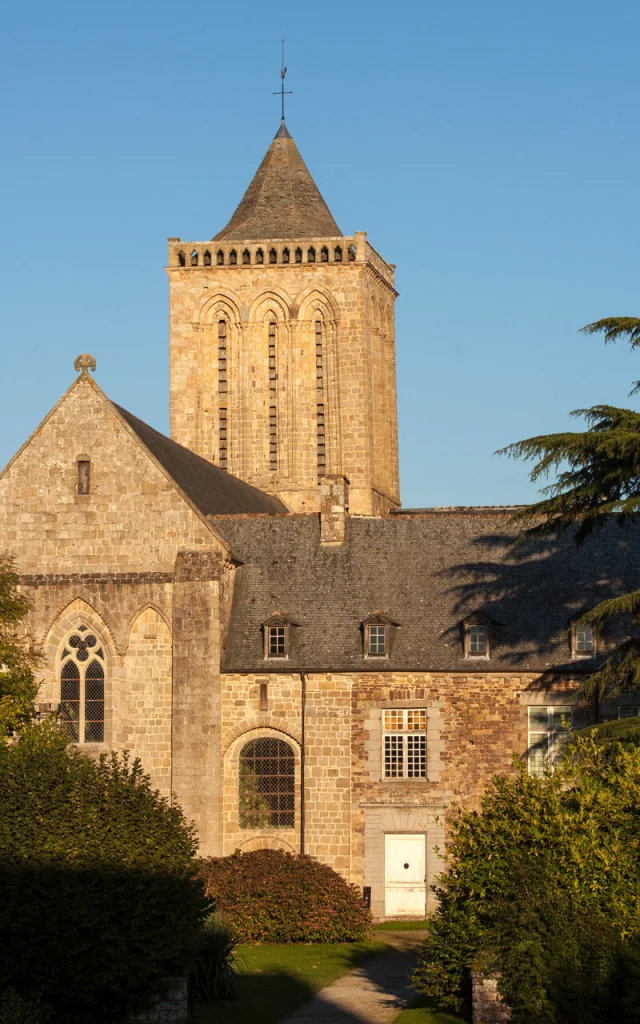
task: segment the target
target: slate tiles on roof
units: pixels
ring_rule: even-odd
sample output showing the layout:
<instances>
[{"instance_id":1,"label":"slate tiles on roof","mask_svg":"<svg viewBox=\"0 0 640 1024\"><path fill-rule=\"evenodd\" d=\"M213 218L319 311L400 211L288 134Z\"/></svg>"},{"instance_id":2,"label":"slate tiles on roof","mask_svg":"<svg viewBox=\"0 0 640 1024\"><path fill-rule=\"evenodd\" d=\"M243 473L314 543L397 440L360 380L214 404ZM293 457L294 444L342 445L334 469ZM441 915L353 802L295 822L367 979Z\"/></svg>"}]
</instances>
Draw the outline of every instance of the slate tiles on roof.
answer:
<instances>
[{"instance_id":1,"label":"slate tiles on roof","mask_svg":"<svg viewBox=\"0 0 640 1024\"><path fill-rule=\"evenodd\" d=\"M340 230L327 206L286 127L281 126L229 223L215 236L215 240L240 240L289 239L342 236Z\"/></svg>"},{"instance_id":2,"label":"slate tiles on roof","mask_svg":"<svg viewBox=\"0 0 640 1024\"><path fill-rule=\"evenodd\" d=\"M277 497L269 495L237 478L160 433L113 402L116 409L134 431L142 443L153 455L202 514L211 515L254 513L286 513L286 508Z\"/></svg>"},{"instance_id":3,"label":"slate tiles on roof","mask_svg":"<svg viewBox=\"0 0 640 1024\"><path fill-rule=\"evenodd\" d=\"M569 640L570 620L602 599L636 587L640 572L640 526L634 525L622 530L612 524L577 549L569 536L532 547L512 545L516 532L507 515L469 513L349 519L345 548L320 548L317 516L212 520L243 563L237 570L231 619L223 663L224 671L514 671L589 670L594 660L571 659ZM483 609L498 626L489 662L464 659L460 624L469 614ZM374 610L382 608L399 623L388 660L363 657L361 624ZM264 659L261 626L275 611L284 607L301 625L292 631L290 656L286 662ZM614 633L604 639L610 645L623 634Z\"/></svg>"}]
</instances>

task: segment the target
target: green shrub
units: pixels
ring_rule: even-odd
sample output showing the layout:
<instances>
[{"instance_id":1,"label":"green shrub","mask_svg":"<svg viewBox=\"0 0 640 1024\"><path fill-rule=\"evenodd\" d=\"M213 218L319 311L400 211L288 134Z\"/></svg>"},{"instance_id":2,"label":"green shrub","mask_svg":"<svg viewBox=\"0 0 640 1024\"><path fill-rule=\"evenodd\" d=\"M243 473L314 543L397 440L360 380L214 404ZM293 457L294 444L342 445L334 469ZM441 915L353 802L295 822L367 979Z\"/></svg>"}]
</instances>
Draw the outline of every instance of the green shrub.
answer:
<instances>
[{"instance_id":1,"label":"green shrub","mask_svg":"<svg viewBox=\"0 0 640 1024\"><path fill-rule=\"evenodd\" d=\"M428 935L413 979L420 991L457 1010L468 1003L470 970L493 942L494 970L502 975L527 963L528 978L549 973L548 945L543 935L554 927L558 950L566 940L559 914L554 924L548 913L543 926L531 907L547 891L559 905L570 907L574 929L583 929L584 945L568 946L564 972L581 971L605 978L632 949L625 939L640 934L638 895L640 891L640 748L620 749L612 760L610 751L585 737L576 739L561 764L541 778L528 776L526 766L515 760L512 778L495 777L484 796L481 813L459 811L450 817L446 867L436 890L440 899L439 908L428 924ZM520 952L510 960L513 945L492 941L501 914L513 920L516 912L520 915L518 938ZM522 872L528 870L529 899L523 899ZM532 981L529 989L535 994L541 987ZM529 1007L532 1022L539 1010ZM549 988L551 1002L557 998ZM523 976L521 990L527 987Z\"/></svg>"},{"instance_id":2,"label":"green shrub","mask_svg":"<svg viewBox=\"0 0 640 1024\"><path fill-rule=\"evenodd\" d=\"M360 890L347 882L329 867L308 856L298 856L271 849L245 853L238 852L228 857L202 861L201 871L207 894L225 920L231 923L243 941L259 941L280 943L357 941L363 937L371 921L369 912L364 908Z\"/></svg>"},{"instance_id":3,"label":"green shrub","mask_svg":"<svg viewBox=\"0 0 640 1024\"><path fill-rule=\"evenodd\" d=\"M207 1001L226 999L231 1000L238 998L237 978L234 968L235 952L239 939L233 928L222 920L220 913L216 911L206 917L202 927L202 944L195 958L191 971L191 981L193 993L196 999Z\"/></svg>"},{"instance_id":4,"label":"green shrub","mask_svg":"<svg viewBox=\"0 0 640 1024\"><path fill-rule=\"evenodd\" d=\"M179 808L171 806L152 789L139 764L113 754L97 761L66 747L66 741L54 727L44 725L28 728L15 744L0 744L0 990L10 986L23 996L38 996L53 1008L55 1021L101 1015L114 1018L145 1002L162 976L182 969L193 956L206 900L197 876L196 841Z\"/></svg>"}]
</instances>

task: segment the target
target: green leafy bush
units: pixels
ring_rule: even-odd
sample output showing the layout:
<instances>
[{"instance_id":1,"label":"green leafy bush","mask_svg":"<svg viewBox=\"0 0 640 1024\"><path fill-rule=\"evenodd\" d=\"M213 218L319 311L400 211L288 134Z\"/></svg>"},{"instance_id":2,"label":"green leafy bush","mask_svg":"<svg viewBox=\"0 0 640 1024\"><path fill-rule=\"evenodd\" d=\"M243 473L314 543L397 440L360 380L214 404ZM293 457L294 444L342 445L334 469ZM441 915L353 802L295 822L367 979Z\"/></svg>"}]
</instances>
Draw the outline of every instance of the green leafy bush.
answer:
<instances>
[{"instance_id":1,"label":"green leafy bush","mask_svg":"<svg viewBox=\"0 0 640 1024\"><path fill-rule=\"evenodd\" d=\"M299 856L272 850L260 850L202 861L201 873L207 894L225 920L232 924L242 941L259 941L280 943L357 941L363 937L371 921L369 912L364 908L360 890L347 882L329 867L308 856Z\"/></svg>"},{"instance_id":2,"label":"green leafy bush","mask_svg":"<svg viewBox=\"0 0 640 1024\"><path fill-rule=\"evenodd\" d=\"M39 997L53 1008L55 1020L116 1017L145 1002L162 976L182 969L193 956L206 903L197 873L196 840L179 807L172 807L152 789L139 764L113 754L96 761L66 746L66 739L51 725L28 727L14 744L0 744L0 990L10 987L23 996Z\"/></svg>"},{"instance_id":3,"label":"green leafy bush","mask_svg":"<svg viewBox=\"0 0 640 1024\"><path fill-rule=\"evenodd\" d=\"M450 837L445 870L438 885L439 909L428 924L428 936L413 980L422 992L457 1010L468 1002L470 969L490 951L503 994L515 992L509 978L526 961L530 977L552 974L553 955L568 974L575 970L601 977L605 991L608 977L632 951L631 939L640 933L638 898L640 891L640 749L620 749L614 759L589 737L576 739L561 765L541 778L527 775L527 768L515 759L512 778L495 777L484 796L481 813L457 811L449 822ZM558 955L567 934L560 909L565 907L568 932L582 929L584 945L568 944L564 962ZM496 938L519 913L518 954L513 954L516 932L509 941ZM553 1022L554 1016L534 1016L540 1009L529 1004L521 1020ZM554 1005L563 984L548 989L549 1005ZM532 982L529 988L532 1000L540 985ZM523 889L523 871L528 885ZM553 903L559 908L554 918ZM526 987L522 978L521 995Z\"/></svg>"},{"instance_id":4,"label":"green leafy bush","mask_svg":"<svg viewBox=\"0 0 640 1024\"><path fill-rule=\"evenodd\" d=\"M222 1000L232 1000L238 997L237 977L234 968L235 952L239 939L233 928L223 921L219 912L215 911L204 920L202 928L202 944L195 958L191 971L191 981L195 998L203 1001Z\"/></svg>"}]
</instances>

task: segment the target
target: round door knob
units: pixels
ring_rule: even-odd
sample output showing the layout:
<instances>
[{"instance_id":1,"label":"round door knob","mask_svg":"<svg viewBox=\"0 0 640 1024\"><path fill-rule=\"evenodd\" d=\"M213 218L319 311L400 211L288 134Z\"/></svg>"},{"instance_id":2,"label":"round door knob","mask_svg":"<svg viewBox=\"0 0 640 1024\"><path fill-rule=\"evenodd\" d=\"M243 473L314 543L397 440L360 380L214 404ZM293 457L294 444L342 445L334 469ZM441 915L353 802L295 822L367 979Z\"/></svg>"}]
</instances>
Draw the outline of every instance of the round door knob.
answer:
<instances>
[{"instance_id":1,"label":"round door knob","mask_svg":"<svg viewBox=\"0 0 640 1024\"><path fill-rule=\"evenodd\" d=\"M404 866L405 869L408 869L409 868L409 864L407 863L405 863Z\"/></svg>"}]
</instances>

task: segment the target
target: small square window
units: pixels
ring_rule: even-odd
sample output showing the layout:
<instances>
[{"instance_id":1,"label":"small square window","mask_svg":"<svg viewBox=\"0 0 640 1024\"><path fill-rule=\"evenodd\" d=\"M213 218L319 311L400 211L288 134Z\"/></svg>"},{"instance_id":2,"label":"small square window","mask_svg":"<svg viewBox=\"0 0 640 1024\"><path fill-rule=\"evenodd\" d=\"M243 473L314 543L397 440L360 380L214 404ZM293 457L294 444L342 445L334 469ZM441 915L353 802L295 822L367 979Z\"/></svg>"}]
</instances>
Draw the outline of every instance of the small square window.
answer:
<instances>
[{"instance_id":1,"label":"small square window","mask_svg":"<svg viewBox=\"0 0 640 1024\"><path fill-rule=\"evenodd\" d=\"M368 625L366 629L366 655L378 657L386 656L387 652L387 629L386 625L380 624Z\"/></svg>"},{"instance_id":2,"label":"small square window","mask_svg":"<svg viewBox=\"0 0 640 1024\"><path fill-rule=\"evenodd\" d=\"M574 636L574 653L581 655L588 655L595 653L595 639L592 625L580 625L575 627Z\"/></svg>"},{"instance_id":3,"label":"small square window","mask_svg":"<svg viewBox=\"0 0 640 1024\"><path fill-rule=\"evenodd\" d=\"M287 629L286 625L267 626L267 634L266 653L267 657L287 657Z\"/></svg>"}]
</instances>

